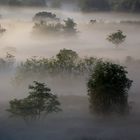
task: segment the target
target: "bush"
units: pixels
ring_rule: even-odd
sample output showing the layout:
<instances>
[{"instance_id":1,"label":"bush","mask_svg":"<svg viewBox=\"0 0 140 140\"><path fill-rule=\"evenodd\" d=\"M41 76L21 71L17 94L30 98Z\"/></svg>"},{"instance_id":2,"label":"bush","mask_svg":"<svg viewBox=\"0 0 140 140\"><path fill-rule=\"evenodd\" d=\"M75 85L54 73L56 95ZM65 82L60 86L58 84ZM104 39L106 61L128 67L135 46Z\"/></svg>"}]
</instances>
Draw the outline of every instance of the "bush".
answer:
<instances>
[{"instance_id":1,"label":"bush","mask_svg":"<svg viewBox=\"0 0 140 140\"><path fill-rule=\"evenodd\" d=\"M97 64L89 80L87 85L88 89L88 94L90 98L90 107L91 111L96 113L99 114L108 114L113 112L120 113L126 113L128 110L129 109L128 104L128 91L130 88L132 84L132 81L127 78L127 72L124 67L119 65L108 62L101 62Z\"/></svg>"}]
</instances>

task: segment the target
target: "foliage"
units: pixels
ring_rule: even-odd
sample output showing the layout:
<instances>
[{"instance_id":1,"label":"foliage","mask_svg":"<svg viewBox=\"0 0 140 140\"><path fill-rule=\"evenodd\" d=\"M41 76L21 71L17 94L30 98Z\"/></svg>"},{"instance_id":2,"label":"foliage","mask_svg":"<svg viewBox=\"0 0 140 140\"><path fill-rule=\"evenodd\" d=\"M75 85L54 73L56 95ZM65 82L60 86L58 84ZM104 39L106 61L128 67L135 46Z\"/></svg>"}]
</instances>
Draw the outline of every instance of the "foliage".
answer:
<instances>
[{"instance_id":1,"label":"foliage","mask_svg":"<svg viewBox=\"0 0 140 140\"><path fill-rule=\"evenodd\" d=\"M63 28L64 28L64 32L69 33L76 33L77 32L75 27L78 25L74 22L74 20L70 18L66 19L68 20L64 20L64 22L65 24Z\"/></svg>"},{"instance_id":2,"label":"foliage","mask_svg":"<svg viewBox=\"0 0 140 140\"><path fill-rule=\"evenodd\" d=\"M118 30L118 31L109 35L107 39L110 43L111 42L117 46L118 46L125 41L126 37L127 36L122 34L124 33L120 30Z\"/></svg>"},{"instance_id":3,"label":"foliage","mask_svg":"<svg viewBox=\"0 0 140 140\"><path fill-rule=\"evenodd\" d=\"M66 20L64 20L64 24L60 22L60 21L57 17L56 19L56 15L51 13L47 13L47 14L43 12L42 14L42 12L38 14L32 19L37 20L40 22L35 22L34 26L33 27L33 32L36 33L40 33L44 35L45 34L46 36L46 34L50 35L48 34L59 35L57 34L61 35L65 35L66 32L69 35L73 34L71 35L73 35L77 33L77 31L75 27L76 27L76 23L72 20L74 19L69 18ZM53 20L48 20L51 19Z\"/></svg>"},{"instance_id":4,"label":"foliage","mask_svg":"<svg viewBox=\"0 0 140 140\"><path fill-rule=\"evenodd\" d=\"M34 85L30 85L29 88L30 91L28 96L26 98L18 100L18 99L11 100L9 103L10 103L10 106L8 110L12 115L13 116L20 117L24 119L25 121L32 120L40 119L41 116L47 115L54 112L58 112L62 110L59 108L60 104L58 100L57 96L52 94L50 89L43 83L40 83L36 81L34 81Z\"/></svg>"},{"instance_id":5,"label":"foliage","mask_svg":"<svg viewBox=\"0 0 140 140\"><path fill-rule=\"evenodd\" d=\"M50 12L48 12L42 11L44 12L40 12L36 13L34 17L33 16L33 21L38 21L36 22L45 21L54 21L59 20L56 16L56 15Z\"/></svg>"},{"instance_id":6,"label":"foliage","mask_svg":"<svg viewBox=\"0 0 140 140\"><path fill-rule=\"evenodd\" d=\"M33 27L33 32L37 34L39 33L43 35L46 34L44 35L49 34L54 34L52 35L57 34L59 34L61 31L63 25L59 23L48 23L44 21L40 21L42 22L36 23L35 24Z\"/></svg>"},{"instance_id":7,"label":"foliage","mask_svg":"<svg viewBox=\"0 0 140 140\"><path fill-rule=\"evenodd\" d=\"M114 112L120 113L124 113L128 111L128 91L130 88L132 84L132 81L127 78L127 72L124 67L119 65L108 62L101 62L97 64L89 80L87 85L88 87L88 94L90 98L90 108L93 112L101 114L108 114Z\"/></svg>"},{"instance_id":8,"label":"foliage","mask_svg":"<svg viewBox=\"0 0 140 140\"><path fill-rule=\"evenodd\" d=\"M58 62L63 65L71 65L69 64L73 65L76 61L78 59L78 55L75 51L66 49L64 49L60 50L60 51L56 56Z\"/></svg>"},{"instance_id":9,"label":"foliage","mask_svg":"<svg viewBox=\"0 0 140 140\"><path fill-rule=\"evenodd\" d=\"M63 49L54 57L49 59L45 58L40 58L34 57L30 59L28 59L24 62L23 62L17 67L16 74L16 81L24 79L31 77L44 77L52 75L50 76L52 77L60 75L63 76L68 76L87 76L94 68L97 62L102 61L92 57L80 58L76 52L72 50L64 49Z\"/></svg>"}]
</instances>

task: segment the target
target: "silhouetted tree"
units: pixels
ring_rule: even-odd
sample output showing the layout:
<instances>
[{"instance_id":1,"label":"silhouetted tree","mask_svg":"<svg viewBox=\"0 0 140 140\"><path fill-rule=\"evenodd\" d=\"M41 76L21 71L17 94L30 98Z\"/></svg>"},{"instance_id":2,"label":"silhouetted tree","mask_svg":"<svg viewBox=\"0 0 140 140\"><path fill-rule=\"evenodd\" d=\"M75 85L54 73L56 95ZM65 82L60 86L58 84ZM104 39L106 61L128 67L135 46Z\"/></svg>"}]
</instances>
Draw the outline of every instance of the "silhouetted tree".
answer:
<instances>
[{"instance_id":1,"label":"silhouetted tree","mask_svg":"<svg viewBox=\"0 0 140 140\"><path fill-rule=\"evenodd\" d=\"M74 68L78 59L78 54L74 51L66 49L64 49L60 50L60 52L56 55L57 61L56 62L59 67L61 70L59 71L63 71L72 72L72 71Z\"/></svg>"},{"instance_id":2,"label":"silhouetted tree","mask_svg":"<svg viewBox=\"0 0 140 140\"><path fill-rule=\"evenodd\" d=\"M63 29L64 27L64 32L69 33L76 33L77 31L75 27L78 25L74 22L74 20L70 18L66 19L68 20L64 20L65 25L64 25Z\"/></svg>"},{"instance_id":3,"label":"silhouetted tree","mask_svg":"<svg viewBox=\"0 0 140 140\"><path fill-rule=\"evenodd\" d=\"M119 45L125 41L126 37L126 34L125 36L121 30L118 30L117 32L110 34L107 38L108 41L112 43L118 47Z\"/></svg>"},{"instance_id":4,"label":"silhouetted tree","mask_svg":"<svg viewBox=\"0 0 140 140\"><path fill-rule=\"evenodd\" d=\"M40 22L41 21L55 21L59 20L56 16L56 15L50 12L42 11L44 12L40 12L36 13L34 17L33 16L33 21L39 22L38 21Z\"/></svg>"},{"instance_id":5,"label":"silhouetted tree","mask_svg":"<svg viewBox=\"0 0 140 140\"><path fill-rule=\"evenodd\" d=\"M30 85L29 87L30 93L29 91L29 96L26 97L26 98L18 100L18 99L11 100L9 103L10 103L10 106L8 110L11 114L12 116L24 118L23 119L26 121L40 119L41 116L47 115L54 112L58 112L62 110L59 108L60 104L56 95L54 95L51 93L51 89L47 87L44 83L40 83L36 81L34 81L34 85Z\"/></svg>"},{"instance_id":6,"label":"silhouetted tree","mask_svg":"<svg viewBox=\"0 0 140 140\"><path fill-rule=\"evenodd\" d=\"M128 91L130 88L132 84L132 81L127 78L127 72L124 67L119 65L108 62L99 62L95 67L93 72L90 77L87 85L88 87L88 94L90 98L90 107L91 111L96 113L99 114L108 114L113 112L120 113L125 113L129 111L128 100Z\"/></svg>"},{"instance_id":7,"label":"silhouetted tree","mask_svg":"<svg viewBox=\"0 0 140 140\"><path fill-rule=\"evenodd\" d=\"M78 55L75 51L67 49L63 49L61 50L60 51L56 56L56 59L57 57L58 61L61 61L63 63L74 63L75 61L76 59L77 61Z\"/></svg>"}]
</instances>

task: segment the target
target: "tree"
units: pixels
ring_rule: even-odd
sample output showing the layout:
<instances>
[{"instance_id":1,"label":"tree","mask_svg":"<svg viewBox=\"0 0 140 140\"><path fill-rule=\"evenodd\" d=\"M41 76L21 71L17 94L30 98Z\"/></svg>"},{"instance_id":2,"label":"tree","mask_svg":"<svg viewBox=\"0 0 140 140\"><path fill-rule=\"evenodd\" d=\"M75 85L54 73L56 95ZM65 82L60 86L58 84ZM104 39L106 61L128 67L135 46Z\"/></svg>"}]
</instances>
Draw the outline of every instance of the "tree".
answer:
<instances>
[{"instance_id":1,"label":"tree","mask_svg":"<svg viewBox=\"0 0 140 140\"><path fill-rule=\"evenodd\" d=\"M60 102L58 100L57 96L52 94L50 89L43 83L40 83L36 81L34 81L34 85L30 85L29 88L30 91L28 96L26 98L18 100L18 99L11 100L9 103L10 103L10 106L8 110L12 115L12 116L21 117L26 121L40 119L41 116L43 115L47 115L54 112L58 112L62 110L59 108L60 104Z\"/></svg>"},{"instance_id":2,"label":"tree","mask_svg":"<svg viewBox=\"0 0 140 140\"><path fill-rule=\"evenodd\" d=\"M91 111L96 113L99 114L110 114L111 112L118 113L125 113L129 110L128 101L128 91L130 88L132 84L132 82L131 80L127 78L127 72L124 67L119 65L108 62L99 62L95 67L95 68L90 77L87 85L88 89L88 94L90 98L90 107Z\"/></svg>"},{"instance_id":3,"label":"tree","mask_svg":"<svg viewBox=\"0 0 140 140\"><path fill-rule=\"evenodd\" d=\"M76 28L75 28L77 24L75 23L73 19L69 18L66 21L65 19L63 24L60 19L56 17L56 15L50 12L46 12L42 11L44 12L38 12L33 18L33 20L35 23L33 27L33 33L35 33L41 35L67 35L65 34L71 35L72 33L72 35L76 33L77 32Z\"/></svg>"},{"instance_id":4,"label":"tree","mask_svg":"<svg viewBox=\"0 0 140 140\"><path fill-rule=\"evenodd\" d=\"M40 21L39 23L35 23L33 27L33 33L39 34L42 35L57 35L61 33L61 30L63 25L60 23L55 22L57 23L48 23L45 21Z\"/></svg>"},{"instance_id":5,"label":"tree","mask_svg":"<svg viewBox=\"0 0 140 140\"><path fill-rule=\"evenodd\" d=\"M60 61L63 63L74 63L74 62L78 57L78 55L75 51L67 49L64 49L60 50L60 51L56 56L59 62Z\"/></svg>"},{"instance_id":6,"label":"tree","mask_svg":"<svg viewBox=\"0 0 140 140\"><path fill-rule=\"evenodd\" d=\"M112 43L118 47L119 45L125 41L126 37L126 34L125 36L121 30L116 31L118 32L113 33L108 36L107 40Z\"/></svg>"},{"instance_id":7,"label":"tree","mask_svg":"<svg viewBox=\"0 0 140 140\"><path fill-rule=\"evenodd\" d=\"M38 22L43 21L55 21L59 20L56 16L56 15L50 12L42 11L44 12L40 12L36 13L34 17L33 16L33 21L37 22L40 21Z\"/></svg>"},{"instance_id":8,"label":"tree","mask_svg":"<svg viewBox=\"0 0 140 140\"><path fill-rule=\"evenodd\" d=\"M64 71L71 72L72 72L72 71L75 66L76 62L78 59L78 55L75 51L66 49L64 49L60 50L60 51L56 56L57 60L57 64L58 64L62 72Z\"/></svg>"},{"instance_id":9,"label":"tree","mask_svg":"<svg viewBox=\"0 0 140 140\"><path fill-rule=\"evenodd\" d=\"M64 25L63 29L64 27L64 32L69 33L76 33L76 28L75 28L77 25L74 21L73 19L69 18L66 20L64 20L65 25Z\"/></svg>"}]
</instances>

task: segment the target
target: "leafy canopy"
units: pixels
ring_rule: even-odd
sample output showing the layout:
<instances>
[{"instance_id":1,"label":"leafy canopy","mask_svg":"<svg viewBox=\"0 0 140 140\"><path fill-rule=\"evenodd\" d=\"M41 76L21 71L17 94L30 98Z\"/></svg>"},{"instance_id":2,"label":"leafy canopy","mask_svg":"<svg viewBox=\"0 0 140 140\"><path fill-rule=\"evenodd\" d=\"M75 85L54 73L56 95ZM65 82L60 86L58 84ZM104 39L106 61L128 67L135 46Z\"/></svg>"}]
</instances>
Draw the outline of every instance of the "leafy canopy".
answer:
<instances>
[{"instance_id":1,"label":"leafy canopy","mask_svg":"<svg viewBox=\"0 0 140 140\"><path fill-rule=\"evenodd\" d=\"M101 61L101 59L97 59L93 57L89 57L81 58L79 56L75 51L67 49L63 48L65 49L61 49L56 56L53 57L49 59L47 58L41 58L35 57L28 59L25 62L21 62L16 69L16 71L15 82L19 84L21 81L32 77L37 78L44 78L47 76L55 77L56 76L60 76L77 77L85 76L88 77L89 73L93 70L97 62Z\"/></svg>"},{"instance_id":2,"label":"leafy canopy","mask_svg":"<svg viewBox=\"0 0 140 140\"><path fill-rule=\"evenodd\" d=\"M91 75L87 85L88 87L88 94L90 98L90 105L91 111L95 111L97 113L104 113L102 114L113 112L123 113L124 112L128 109L128 91L130 88L132 84L132 82L131 80L127 78L127 72L124 67L119 65L108 62L99 62L95 67L95 68Z\"/></svg>"},{"instance_id":3,"label":"leafy canopy","mask_svg":"<svg viewBox=\"0 0 140 140\"><path fill-rule=\"evenodd\" d=\"M56 17L56 15L50 12L46 12L44 11L42 12L38 12L33 18L34 23L35 21L33 28L33 33L39 34L40 32L43 35L50 35L50 33L53 33L53 35L63 35L67 34L69 35L73 35L77 33L76 25L77 25L74 21L73 19L69 18L68 18L62 23L59 18Z\"/></svg>"},{"instance_id":4,"label":"leafy canopy","mask_svg":"<svg viewBox=\"0 0 140 140\"><path fill-rule=\"evenodd\" d=\"M51 89L48 88L44 83L40 83L36 81L34 81L34 85L30 85L29 88L30 91L28 96L26 98L18 100L18 99L11 100L9 103L10 103L10 106L8 110L12 115L12 116L21 117L25 120L27 121L29 120L33 120L40 119L41 116L47 115L54 112L58 112L62 110L59 108L60 104L58 100L56 95L54 95L51 93Z\"/></svg>"},{"instance_id":5,"label":"leafy canopy","mask_svg":"<svg viewBox=\"0 0 140 140\"><path fill-rule=\"evenodd\" d=\"M117 46L118 46L125 41L126 37L126 34L125 36L121 30L118 30L118 31L109 35L107 39L108 41L116 45Z\"/></svg>"},{"instance_id":6,"label":"leafy canopy","mask_svg":"<svg viewBox=\"0 0 140 140\"><path fill-rule=\"evenodd\" d=\"M75 28L77 25L74 21L73 19L69 18L66 20L64 20L65 25L64 26L64 31L68 33L76 33L76 28Z\"/></svg>"},{"instance_id":7,"label":"leafy canopy","mask_svg":"<svg viewBox=\"0 0 140 140\"><path fill-rule=\"evenodd\" d=\"M58 20L58 19L55 14L54 14L50 12L42 11L44 12L40 12L36 13L34 17L33 16L33 21L41 21L54 20L54 21L57 20Z\"/></svg>"}]
</instances>

